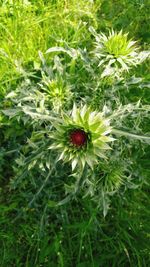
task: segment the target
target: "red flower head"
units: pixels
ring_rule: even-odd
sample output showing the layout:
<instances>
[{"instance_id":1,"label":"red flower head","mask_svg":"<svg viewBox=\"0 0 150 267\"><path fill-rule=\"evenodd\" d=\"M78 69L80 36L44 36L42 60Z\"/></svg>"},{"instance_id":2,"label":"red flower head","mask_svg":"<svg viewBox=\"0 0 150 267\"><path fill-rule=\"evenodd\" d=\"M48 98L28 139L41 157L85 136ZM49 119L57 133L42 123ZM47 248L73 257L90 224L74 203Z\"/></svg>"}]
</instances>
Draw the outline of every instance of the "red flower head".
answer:
<instances>
[{"instance_id":1,"label":"red flower head","mask_svg":"<svg viewBox=\"0 0 150 267\"><path fill-rule=\"evenodd\" d=\"M102 113L96 111L92 111L90 107L82 106L84 107L78 108L74 104L71 116L67 114L62 114L62 119L55 123L54 126L57 129L51 133L51 138L54 139L54 143L50 147L50 149L59 149L61 153L58 160L62 159L66 162L70 161L72 165L72 171L78 166L82 171L87 163L92 169L95 163L97 163L97 158L100 157L106 158L103 151L109 149L107 142L113 141L113 137L107 136L111 131L109 119L105 119Z\"/></svg>"},{"instance_id":2,"label":"red flower head","mask_svg":"<svg viewBox=\"0 0 150 267\"><path fill-rule=\"evenodd\" d=\"M73 145L80 147L86 144L87 140L87 135L85 131L84 133L84 131L80 129L77 129L73 131L70 133L70 140Z\"/></svg>"}]
</instances>

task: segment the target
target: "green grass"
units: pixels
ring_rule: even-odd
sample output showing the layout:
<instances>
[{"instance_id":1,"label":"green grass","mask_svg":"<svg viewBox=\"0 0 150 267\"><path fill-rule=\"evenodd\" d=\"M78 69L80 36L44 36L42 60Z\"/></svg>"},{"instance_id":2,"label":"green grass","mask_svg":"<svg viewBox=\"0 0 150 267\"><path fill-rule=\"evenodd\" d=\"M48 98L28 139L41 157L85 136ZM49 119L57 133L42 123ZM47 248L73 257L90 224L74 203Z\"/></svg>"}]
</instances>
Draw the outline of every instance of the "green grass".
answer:
<instances>
[{"instance_id":1,"label":"green grass","mask_svg":"<svg viewBox=\"0 0 150 267\"><path fill-rule=\"evenodd\" d=\"M64 197L63 185L68 182L70 186L74 178L70 176L70 166L61 162L55 163L54 159L56 155L52 153L49 160L53 167L50 178L44 183L46 176L37 166L27 171L25 164L34 155L32 147L27 145L27 138L36 140L35 131L41 129L39 125L30 119L25 126L22 120L10 119L1 112L0 119L0 267L7 267L99 267L148 267L150 263L150 213L149 184L150 166L149 161L150 155L148 145L138 140L129 140L121 136L114 144L110 160L107 164L100 162L100 169L95 170L95 175L101 175L101 170L109 174L116 170L123 170L126 176L130 173L134 183L130 185L131 189L121 186L118 193L110 197L110 204L107 216L103 216L102 207L97 206L98 197L94 203L89 196L83 198L84 188L79 192L76 197L64 205L56 207L54 202ZM26 89L31 91L41 80L41 61L39 55L39 50L43 53L48 66L52 66L53 54L45 54L46 50L55 46L67 46L77 49L86 47L88 51L92 50L94 38L88 29L92 25L98 32L103 31L106 35L110 27L118 31L129 32L129 37L137 40L142 49L148 49L149 38L149 15L147 1L137 0L132 1L126 0L111 1L102 0L90 1L80 0L20 1L11 1L0 1L0 109L12 108L14 104L5 97L9 92L16 89L21 92L24 80L30 79L32 86ZM120 105L134 104L140 100L142 105L146 105L147 111L125 114L122 120L125 129L147 135L150 131L148 111L149 99L149 81L148 60L125 76L129 79L134 75L143 79L142 83L129 84L123 83L113 87L111 78L99 82L99 78L92 79L91 73L83 67L80 61L72 61L66 56L60 54L63 64L67 64L66 71L70 71L70 76L63 76L71 86L72 97L70 107L73 101L91 104L92 108L101 110L105 104L114 110ZM45 149L38 148L43 158L38 158L39 162L49 157ZM120 121L116 118L114 122L119 126Z\"/></svg>"},{"instance_id":2,"label":"green grass","mask_svg":"<svg viewBox=\"0 0 150 267\"><path fill-rule=\"evenodd\" d=\"M16 1L10 5L6 0L6 4L2 3L0 8L1 12L0 19L0 38L1 42L0 59L0 64L2 67L0 70L0 80L2 84L2 94L7 89L13 86L15 87L17 83L22 77L26 76L32 77L33 68L37 66L39 62L38 50L45 52L49 47L62 44L65 42L75 46L80 43L80 46L83 46L89 38L89 34L87 30L86 24L96 24L95 14L96 12L96 6L91 5L90 2L85 5L85 1L80 1L79 5L76 1L49 1L48 5L41 1L31 1L30 5L20 4L24 1Z\"/></svg>"}]
</instances>

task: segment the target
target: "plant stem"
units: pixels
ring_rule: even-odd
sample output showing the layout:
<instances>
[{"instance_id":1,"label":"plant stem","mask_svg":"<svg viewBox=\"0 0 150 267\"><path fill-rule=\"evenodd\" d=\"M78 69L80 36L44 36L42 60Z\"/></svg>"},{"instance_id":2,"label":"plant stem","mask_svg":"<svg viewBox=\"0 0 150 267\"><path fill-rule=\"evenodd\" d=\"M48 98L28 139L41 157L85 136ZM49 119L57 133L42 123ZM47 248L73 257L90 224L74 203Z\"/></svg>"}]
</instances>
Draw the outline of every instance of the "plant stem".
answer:
<instances>
[{"instance_id":1,"label":"plant stem","mask_svg":"<svg viewBox=\"0 0 150 267\"><path fill-rule=\"evenodd\" d=\"M136 139L148 141L150 141L150 137L148 136L146 136L134 134L124 131L116 129L112 129L112 133L118 135L130 137Z\"/></svg>"},{"instance_id":2,"label":"plant stem","mask_svg":"<svg viewBox=\"0 0 150 267\"><path fill-rule=\"evenodd\" d=\"M47 183L49 178L52 173L54 169L54 167L51 168L53 169L51 169L46 177L46 178L39 190L34 196L32 200L29 202L29 206L33 205L32 204L39 195Z\"/></svg>"}]
</instances>

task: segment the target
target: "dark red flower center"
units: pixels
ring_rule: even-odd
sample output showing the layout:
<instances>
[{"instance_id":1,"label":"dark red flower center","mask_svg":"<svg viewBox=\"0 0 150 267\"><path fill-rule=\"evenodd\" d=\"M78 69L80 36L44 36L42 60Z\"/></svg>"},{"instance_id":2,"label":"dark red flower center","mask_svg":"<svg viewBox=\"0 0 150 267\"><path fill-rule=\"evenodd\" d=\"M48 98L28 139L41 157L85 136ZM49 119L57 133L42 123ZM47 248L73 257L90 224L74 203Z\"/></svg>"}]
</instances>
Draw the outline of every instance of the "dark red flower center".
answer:
<instances>
[{"instance_id":1,"label":"dark red flower center","mask_svg":"<svg viewBox=\"0 0 150 267\"><path fill-rule=\"evenodd\" d=\"M72 131L70 134L70 140L72 144L77 146L79 147L85 145L87 141L87 133L80 129L79 129Z\"/></svg>"}]
</instances>

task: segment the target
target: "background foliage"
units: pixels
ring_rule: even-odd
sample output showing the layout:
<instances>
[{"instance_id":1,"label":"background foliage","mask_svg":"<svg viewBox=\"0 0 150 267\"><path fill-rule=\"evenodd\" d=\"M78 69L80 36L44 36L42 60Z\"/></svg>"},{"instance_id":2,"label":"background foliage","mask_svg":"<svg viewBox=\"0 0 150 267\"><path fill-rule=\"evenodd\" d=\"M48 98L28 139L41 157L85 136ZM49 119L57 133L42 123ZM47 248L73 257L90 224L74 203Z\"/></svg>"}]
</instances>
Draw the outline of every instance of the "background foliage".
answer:
<instances>
[{"instance_id":1,"label":"background foliage","mask_svg":"<svg viewBox=\"0 0 150 267\"><path fill-rule=\"evenodd\" d=\"M88 28L93 25L97 32L103 31L106 35L110 28L120 31L129 32L129 37L137 40L143 50L148 49L149 37L149 7L147 1L137 0L131 1L127 0L107 1L103 0L91 1L77 0L64 1L56 0L46 1L10 0L0 2L0 110L16 108L14 112L19 112L17 118L11 114L0 113L0 181L1 199L0 210L1 215L0 224L0 265L5 267L16 266L41 266L45 267L66 266L89 267L118 266L145 267L150 265L150 256L149 251L150 243L149 180L149 160L150 156L148 144L143 142L124 137L118 138L114 145L110 160L106 163L100 162L99 168L94 170L92 179L105 174L109 181L131 175L132 179L121 185L114 196L107 195L100 200L104 207L99 208L98 202L97 191L93 191L97 198L93 202L88 194L83 198L85 186L81 186L81 190L75 198L64 205L56 206L56 201L63 199L64 195L64 184L69 184L66 189L71 190L74 177L70 176L70 166L61 162L55 162L57 155L54 151L50 153L46 149L49 143L46 133L52 127L44 120L38 119L26 109L26 113L16 107L21 100L23 108L27 103L23 98L30 96L31 102L37 108L45 108L40 105L43 95L46 94L46 110L51 109L54 102L50 100L56 93L54 84L54 94L50 95L42 90L44 74L53 64L54 68L53 78L56 78L56 70L60 69L59 84L61 89L64 78L67 91L67 95L60 95L64 102L68 99L66 109L71 108L73 101L89 104L95 109L101 110L105 104L112 111L117 111L112 121L120 128L123 124L125 130L147 135L150 132L148 106L150 98L149 89L149 76L148 61L133 69L125 76L126 80L116 84L111 79L104 79L102 83L98 81L96 74L93 79L88 68L78 59L74 66L74 60L66 55L59 53L61 63L55 53L44 53L51 47L69 47L82 50L86 47L88 52L92 50L94 38ZM140 99L139 107L145 107L143 111L139 112L134 108ZM91 173L86 172L86 177L91 177ZM88 182L85 187L90 190ZM121 116L119 112L125 109ZM43 124L46 130L42 132ZM108 212L104 218L106 208ZM61 73L61 64L64 66ZM16 94L12 96L12 90ZM70 74L64 77L65 73ZM10 115L11 119L5 115ZM91 98L91 89L93 93ZM5 97L10 93L9 97Z\"/></svg>"}]
</instances>

